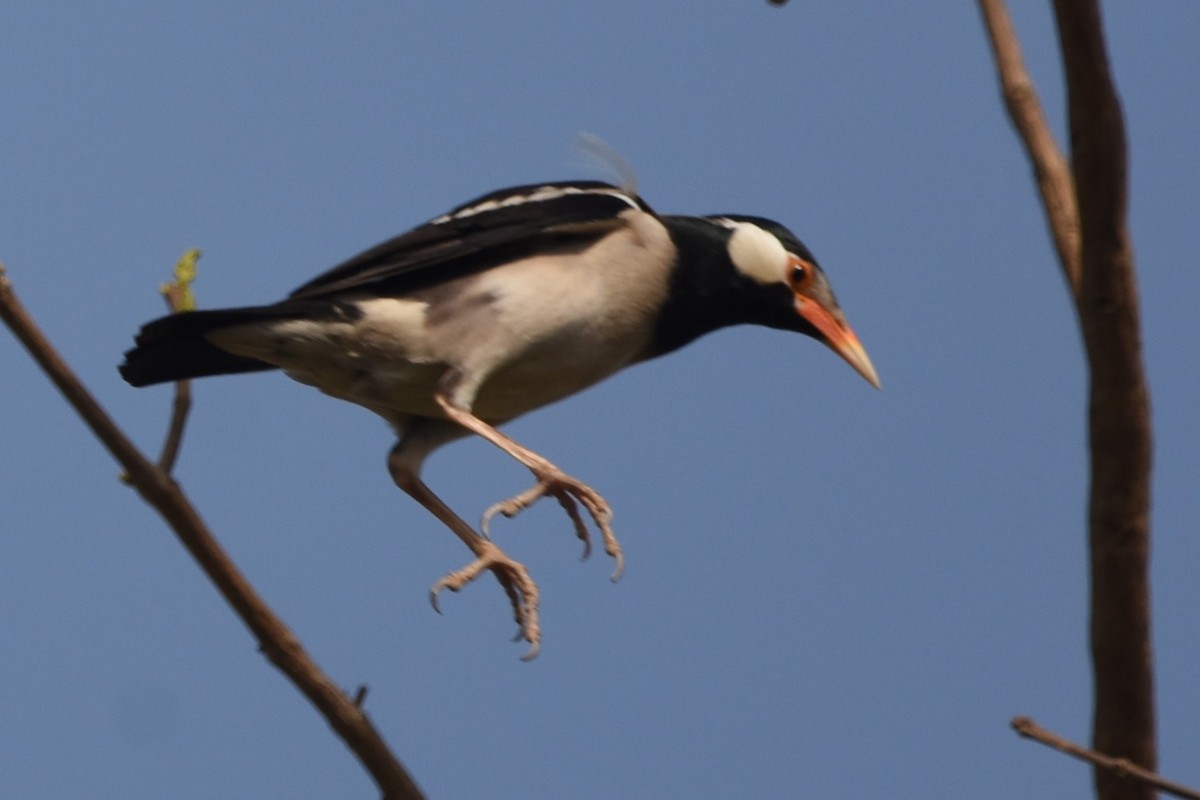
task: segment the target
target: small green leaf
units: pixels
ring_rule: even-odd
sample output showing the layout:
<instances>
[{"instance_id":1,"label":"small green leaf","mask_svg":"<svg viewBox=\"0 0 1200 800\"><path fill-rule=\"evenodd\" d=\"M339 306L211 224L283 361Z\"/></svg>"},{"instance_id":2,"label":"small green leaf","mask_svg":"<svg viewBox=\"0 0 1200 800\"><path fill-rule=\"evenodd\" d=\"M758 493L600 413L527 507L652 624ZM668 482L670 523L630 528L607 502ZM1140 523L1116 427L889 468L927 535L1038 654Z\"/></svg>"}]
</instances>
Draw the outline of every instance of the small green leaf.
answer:
<instances>
[{"instance_id":1,"label":"small green leaf","mask_svg":"<svg viewBox=\"0 0 1200 800\"><path fill-rule=\"evenodd\" d=\"M195 310L197 304L191 286L197 275L196 265L202 254L199 249L188 249L179 259L174 269L174 284L165 285L160 289L165 295L176 293L178 302L175 311L180 312Z\"/></svg>"}]
</instances>

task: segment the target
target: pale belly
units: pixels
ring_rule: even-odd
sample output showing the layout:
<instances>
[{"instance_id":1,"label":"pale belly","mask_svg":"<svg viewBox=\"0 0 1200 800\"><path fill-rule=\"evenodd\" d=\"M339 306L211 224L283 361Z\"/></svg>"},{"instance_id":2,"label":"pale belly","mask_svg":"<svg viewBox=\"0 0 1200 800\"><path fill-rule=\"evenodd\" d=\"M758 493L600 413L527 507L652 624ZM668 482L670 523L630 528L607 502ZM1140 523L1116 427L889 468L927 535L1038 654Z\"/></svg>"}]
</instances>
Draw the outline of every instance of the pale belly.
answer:
<instances>
[{"instance_id":1,"label":"pale belly","mask_svg":"<svg viewBox=\"0 0 1200 800\"><path fill-rule=\"evenodd\" d=\"M553 255L536 256L402 297L344 296L338 302L355 310L332 320L295 319L232 328L209 336L219 347L279 366L291 377L336 397L362 405L393 421L402 416L442 417L433 396L442 388L452 392L452 399L491 423L503 422L591 386L639 359L647 348L655 313L666 291L666 274L654 266L671 257L669 237L659 223L647 221L645 231L636 225L576 254L569 266Z\"/></svg>"},{"instance_id":2,"label":"pale belly","mask_svg":"<svg viewBox=\"0 0 1200 800\"><path fill-rule=\"evenodd\" d=\"M365 407L392 421L404 416L443 417L434 397L448 374L463 376L466 392L458 398L483 420L498 424L564 398L606 378L635 360L645 344L642 337L628 334L628 326L597 320L582 321L563 315L570 323L517 327L502 318L458 336L428 330L415 301L380 300L364 303L364 319L352 322L287 321L264 327L235 329L222 333L217 341L223 348L275 364L293 379L333 396Z\"/></svg>"}]
</instances>

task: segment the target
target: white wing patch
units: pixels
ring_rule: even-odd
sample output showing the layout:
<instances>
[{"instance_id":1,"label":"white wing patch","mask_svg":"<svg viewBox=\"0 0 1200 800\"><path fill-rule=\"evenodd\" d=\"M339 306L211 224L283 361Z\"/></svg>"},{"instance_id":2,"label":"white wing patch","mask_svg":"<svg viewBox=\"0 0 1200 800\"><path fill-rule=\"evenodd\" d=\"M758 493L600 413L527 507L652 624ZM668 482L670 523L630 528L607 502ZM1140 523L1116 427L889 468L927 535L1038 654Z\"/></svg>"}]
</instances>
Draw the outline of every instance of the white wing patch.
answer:
<instances>
[{"instance_id":1,"label":"white wing patch","mask_svg":"<svg viewBox=\"0 0 1200 800\"><path fill-rule=\"evenodd\" d=\"M759 283L763 285L786 282L789 259L787 251L776 236L760 227L751 223L726 219L719 219L715 222L733 230L727 246L731 261L739 271Z\"/></svg>"},{"instance_id":2,"label":"white wing patch","mask_svg":"<svg viewBox=\"0 0 1200 800\"><path fill-rule=\"evenodd\" d=\"M541 186L529 192L494 199L461 209L451 214L443 215L433 220L431 224L444 224L451 221L466 218L501 208L530 203L550 201L568 195L584 195L589 194L610 196L621 200L634 209L639 209L637 202L626 193L615 188L584 188L572 186Z\"/></svg>"}]
</instances>

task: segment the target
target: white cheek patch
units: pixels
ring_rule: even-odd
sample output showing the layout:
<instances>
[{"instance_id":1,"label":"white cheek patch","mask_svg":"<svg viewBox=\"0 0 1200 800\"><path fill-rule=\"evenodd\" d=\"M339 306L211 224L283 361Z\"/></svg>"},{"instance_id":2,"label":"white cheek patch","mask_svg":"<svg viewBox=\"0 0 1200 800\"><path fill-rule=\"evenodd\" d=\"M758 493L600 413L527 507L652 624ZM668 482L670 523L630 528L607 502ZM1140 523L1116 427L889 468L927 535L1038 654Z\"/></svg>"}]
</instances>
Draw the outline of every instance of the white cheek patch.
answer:
<instances>
[{"instance_id":1,"label":"white cheek patch","mask_svg":"<svg viewBox=\"0 0 1200 800\"><path fill-rule=\"evenodd\" d=\"M731 226L734 231L728 242L728 250L732 263L743 274L761 284L786 283L789 258L787 251L776 236L752 223L738 222Z\"/></svg>"}]
</instances>

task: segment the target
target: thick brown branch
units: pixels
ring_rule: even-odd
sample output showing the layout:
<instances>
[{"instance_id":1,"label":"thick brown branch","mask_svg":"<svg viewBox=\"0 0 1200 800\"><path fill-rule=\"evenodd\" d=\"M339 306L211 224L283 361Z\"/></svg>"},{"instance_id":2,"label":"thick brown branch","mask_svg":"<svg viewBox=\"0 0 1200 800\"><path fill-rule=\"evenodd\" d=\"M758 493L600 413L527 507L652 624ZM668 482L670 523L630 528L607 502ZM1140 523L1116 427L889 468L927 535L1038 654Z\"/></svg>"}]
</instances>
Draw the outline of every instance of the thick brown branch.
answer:
<instances>
[{"instance_id":1,"label":"thick brown branch","mask_svg":"<svg viewBox=\"0 0 1200 800\"><path fill-rule=\"evenodd\" d=\"M185 495L169 475L146 459L112 421L57 353L18 300L7 277L0 271L0 317L81 417L126 471L129 480L143 498L159 512L259 642L263 652L308 698L367 769L387 798L415 799L424 796L390 750L365 713L320 670L285 624L273 613L223 551Z\"/></svg>"},{"instance_id":2,"label":"thick brown branch","mask_svg":"<svg viewBox=\"0 0 1200 800\"><path fill-rule=\"evenodd\" d=\"M1029 157L1053 242L1068 285L1073 296L1078 296L1080 279L1080 236L1074 184L1067 161L1057 144L1044 115L1037 93L1025 67L1020 48L1007 8L1003 0L978 0L995 59L1005 106Z\"/></svg>"},{"instance_id":3,"label":"thick brown branch","mask_svg":"<svg viewBox=\"0 0 1200 800\"><path fill-rule=\"evenodd\" d=\"M1090 371L1089 435L1092 466L1089 509L1091 572L1091 645L1095 684L1094 749L1153 770L1157 766L1148 566L1152 436L1148 393L1141 356L1140 315L1132 248L1127 225L1128 162L1123 115L1109 68L1100 10L1096 0L1055 0L1054 6L1067 81L1071 147L1082 235L1079 312ZM1117 781L1107 771L1096 771L1096 785L1101 800L1151 800L1153 791Z\"/></svg>"},{"instance_id":4,"label":"thick brown branch","mask_svg":"<svg viewBox=\"0 0 1200 800\"><path fill-rule=\"evenodd\" d=\"M1116 777L1140 782L1145 785L1188 800L1200 800L1200 792L1184 785L1169 781L1156 773L1142 768L1124 758L1114 758L1083 747L1039 726L1035 721L1026 717L1016 717L1010 723L1013 729L1022 737L1029 738L1066 754L1085 761L1110 772Z\"/></svg>"}]
</instances>

